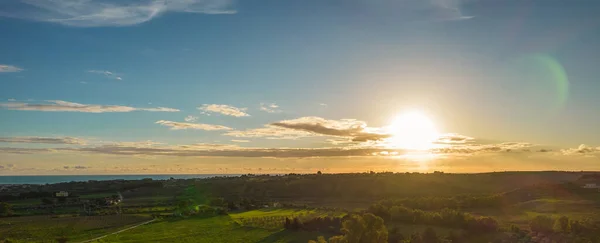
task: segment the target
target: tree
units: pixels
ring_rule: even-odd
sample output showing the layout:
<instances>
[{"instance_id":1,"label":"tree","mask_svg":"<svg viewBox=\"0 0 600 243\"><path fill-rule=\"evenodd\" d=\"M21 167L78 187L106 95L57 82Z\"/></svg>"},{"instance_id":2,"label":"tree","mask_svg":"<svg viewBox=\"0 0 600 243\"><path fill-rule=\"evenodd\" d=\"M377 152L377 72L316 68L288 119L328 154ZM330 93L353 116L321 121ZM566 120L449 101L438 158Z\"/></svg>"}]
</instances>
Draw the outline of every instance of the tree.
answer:
<instances>
[{"instance_id":1,"label":"tree","mask_svg":"<svg viewBox=\"0 0 600 243\"><path fill-rule=\"evenodd\" d=\"M338 242L357 243L387 243L388 237L388 232L385 226L382 218L369 213L362 215L357 214L353 214L346 218L342 223L342 231L344 234L342 241Z\"/></svg>"},{"instance_id":2,"label":"tree","mask_svg":"<svg viewBox=\"0 0 600 243\"><path fill-rule=\"evenodd\" d=\"M434 229L430 227L426 228L422 235L422 242L425 243L438 243L440 242L438 237Z\"/></svg>"},{"instance_id":3,"label":"tree","mask_svg":"<svg viewBox=\"0 0 600 243\"><path fill-rule=\"evenodd\" d=\"M329 243L348 243L347 239L344 238L344 236L340 235L336 236L334 236L329 238Z\"/></svg>"},{"instance_id":4,"label":"tree","mask_svg":"<svg viewBox=\"0 0 600 243\"><path fill-rule=\"evenodd\" d=\"M322 175L322 172L321 171L317 171L317 175Z\"/></svg>"},{"instance_id":5,"label":"tree","mask_svg":"<svg viewBox=\"0 0 600 243\"><path fill-rule=\"evenodd\" d=\"M309 243L327 243L327 242L323 236L318 236L317 241L311 240L307 242Z\"/></svg>"},{"instance_id":6,"label":"tree","mask_svg":"<svg viewBox=\"0 0 600 243\"><path fill-rule=\"evenodd\" d=\"M55 204L55 201L53 199L49 198L42 198L42 200L41 200L43 204L47 205L51 205Z\"/></svg>"},{"instance_id":7,"label":"tree","mask_svg":"<svg viewBox=\"0 0 600 243\"><path fill-rule=\"evenodd\" d=\"M530 221L530 225L529 223L530 228L533 232L550 233L553 231L554 222L551 217L543 216L539 215Z\"/></svg>"},{"instance_id":8,"label":"tree","mask_svg":"<svg viewBox=\"0 0 600 243\"><path fill-rule=\"evenodd\" d=\"M12 206L9 204L5 202L0 202L0 216L2 216L3 217L12 215Z\"/></svg>"},{"instance_id":9,"label":"tree","mask_svg":"<svg viewBox=\"0 0 600 243\"><path fill-rule=\"evenodd\" d=\"M564 216L561 217L555 220L554 224L553 229L555 232L569 233L571 229L568 217Z\"/></svg>"}]
</instances>

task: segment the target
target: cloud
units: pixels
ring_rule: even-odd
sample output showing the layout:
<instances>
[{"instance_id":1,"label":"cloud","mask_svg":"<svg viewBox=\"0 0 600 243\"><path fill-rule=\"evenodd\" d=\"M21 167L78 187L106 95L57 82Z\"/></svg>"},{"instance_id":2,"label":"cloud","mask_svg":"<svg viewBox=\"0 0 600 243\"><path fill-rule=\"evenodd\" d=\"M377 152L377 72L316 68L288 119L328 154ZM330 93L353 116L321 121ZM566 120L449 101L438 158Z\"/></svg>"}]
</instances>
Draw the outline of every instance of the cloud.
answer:
<instances>
[{"instance_id":1,"label":"cloud","mask_svg":"<svg viewBox=\"0 0 600 243\"><path fill-rule=\"evenodd\" d=\"M232 106L220 104L205 104L200 107L197 108L200 110L206 112L218 113L224 115L237 117L241 117L250 116L250 115L244 112L248 109L246 108L239 108Z\"/></svg>"},{"instance_id":2,"label":"cloud","mask_svg":"<svg viewBox=\"0 0 600 243\"><path fill-rule=\"evenodd\" d=\"M9 99L6 101L13 102L17 100L15 99L11 99L13 98Z\"/></svg>"},{"instance_id":3,"label":"cloud","mask_svg":"<svg viewBox=\"0 0 600 243\"><path fill-rule=\"evenodd\" d=\"M368 130L374 130L367 127L365 122L353 119L329 120L318 117L302 117L295 119L282 121L269 124L278 127L306 132L319 135L343 137L349 137L353 141L357 142L376 141L390 137L390 134L377 133Z\"/></svg>"},{"instance_id":4,"label":"cloud","mask_svg":"<svg viewBox=\"0 0 600 243\"><path fill-rule=\"evenodd\" d=\"M125 26L134 25L146 22L169 12L183 12L199 14L232 14L236 12L232 10L233 0L92 0L13 0L0 2L0 16L46 22L56 23L69 26L84 27L117 26Z\"/></svg>"},{"instance_id":5,"label":"cloud","mask_svg":"<svg viewBox=\"0 0 600 243\"><path fill-rule=\"evenodd\" d=\"M165 126L170 127L171 130L183 130L188 129L203 130L207 131L226 130L232 130L232 128L220 125L207 124L191 123L176 122L172 121L160 120L155 123Z\"/></svg>"},{"instance_id":6,"label":"cloud","mask_svg":"<svg viewBox=\"0 0 600 243\"><path fill-rule=\"evenodd\" d=\"M476 17L474 16L468 16L463 14L460 8L462 3L466 1L463 0L430 0L434 8L432 10L432 16L434 20L445 21L467 20Z\"/></svg>"},{"instance_id":7,"label":"cloud","mask_svg":"<svg viewBox=\"0 0 600 243\"><path fill-rule=\"evenodd\" d=\"M99 74L103 75L108 78L111 79L113 79L121 81L122 79L122 77L118 74L109 71L95 70L90 70L87 72L92 73Z\"/></svg>"},{"instance_id":8,"label":"cloud","mask_svg":"<svg viewBox=\"0 0 600 243\"><path fill-rule=\"evenodd\" d=\"M0 73L9 72L20 72L24 70L24 69L11 65L8 65L0 64Z\"/></svg>"},{"instance_id":9,"label":"cloud","mask_svg":"<svg viewBox=\"0 0 600 243\"><path fill-rule=\"evenodd\" d=\"M238 130L228 131L222 135L243 138L255 138L278 139L296 139L306 137L311 137L315 135L307 132L283 128L270 125L266 125L262 128L251 129L245 130Z\"/></svg>"},{"instance_id":10,"label":"cloud","mask_svg":"<svg viewBox=\"0 0 600 243\"><path fill-rule=\"evenodd\" d=\"M247 143L251 141L247 140L243 140L233 139L230 141L240 143Z\"/></svg>"},{"instance_id":11,"label":"cloud","mask_svg":"<svg viewBox=\"0 0 600 243\"><path fill-rule=\"evenodd\" d=\"M5 165L0 165L0 170L11 170L15 168L15 165L13 164L7 164Z\"/></svg>"},{"instance_id":12,"label":"cloud","mask_svg":"<svg viewBox=\"0 0 600 243\"><path fill-rule=\"evenodd\" d=\"M485 152L530 152L530 148L534 147L534 144L522 142L503 142L505 143L491 144L474 144L456 145L439 148L435 148L430 151L436 153L451 154L471 154Z\"/></svg>"},{"instance_id":13,"label":"cloud","mask_svg":"<svg viewBox=\"0 0 600 243\"><path fill-rule=\"evenodd\" d=\"M29 143L52 144L65 144L84 145L86 144L86 140L78 138L70 137L0 137L0 142L9 143Z\"/></svg>"},{"instance_id":14,"label":"cloud","mask_svg":"<svg viewBox=\"0 0 600 243\"><path fill-rule=\"evenodd\" d=\"M263 111L270 113L278 113L282 111L278 109L276 109L280 107L276 104L274 103L261 103L260 106L260 110Z\"/></svg>"},{"instance_id":15,"label":"cloud","mask_svg":"<svg viewBox=\"0 0 600 243\"><path fill-rule=\"evenodd\" d=\"M178 109L162 107L150 108L138 108L126 106L114 105L106 105L84 104L77 103L58 100L47 100L46 103L39 104L19 103L15 102L7 103L0 103L0 108L11 110L37 111L58 112L81 112L94 113L117 112L148 111L153 112L178 112Z\"/></svg>"},{"instance_id":16,"label":"cloud","mask_svg":"<svg viewBox=\"0 0 600 243\"><path fill-rule=\"evenodd\" d=\"M75 165L77 166L63 166L63 169L70 170L68 169L82 170L86 169L90 169L91 167L79 165Z\"/></svg>"},{"instance_id":17,"label":"cloud","mask_svg":"<svg viewBox=\"0 0 600 243\"><path fill-rule=\"evenodd\" d=\"M286 120L268 124L261 128L242 130L236 130L227 132L222 135L244 138L288 139L295 139L308 137L329 136L346 138L354 142L378 141L389 137L391 135L377 132L378 129L367 127L365 122L352 119L330 120L318 117L302 117L291 120Z\"/></svg>"},{"instance_id":18,"label":"cloud","mask_svg":"<svg viewBox=\"0 0 600 243\"><path fill-rule=\"evenodd\" d=\"M561 150L562 153L566 155L581 154L587 154L587 155L600 152L600 147L591 147L584 144L582 144L577 147L578 148L572 148Z\"/></svg>"},{"instance_id":19,"label":"cloud","mask_svg":"<svg viewBox=\"0 0 600 243\"><path fill-rule=\"evenodd\" d=\"M198 119L198 117L190 115L186 116L184 119L184 121L189 122L196 122Z\"/></svg>"},{"instance_id":20,"label":"cloud","mask_svg":"<svg viewBox=\"0 0 600 243\"><path fill-rule=\"evenodd\" d=\"M327 104L323 103L319 103L320 106L329 106Z\"/></svg>"},{"instance_id":21,"label":"cloud","mask_svg":"<svg viewBox=\"0 0 600 243\"><path fill-rule=\"evenodd\" d=\"M331 157L378 156L394 156L411 155L412 151L400 149L390 149L374 147L336 147L314 148L269 148L241 147L237 145L227 144L218 144L204 143L184 145L175 145L145 144L145 142L132 142L130 143L120 143L95 146L72 148L56 148L52 149L34 148L12 148L0 147L0 153L25 154L67 152L75 152L114 155L143 156L166 156L189 157L257 157L290 158ZM492 153L509 153L509 149L525 148L531 144L523 143L505 143L498 144L471 146L462 146L459 148L434 149L425 153L429 156L433 156L447 154L469 154Z\"/></svg>"},{"instance_id":22,"label":"cloud","mask_svg":"<svg viewBox=\"0 0 600 243\"><path fill-rule=\"evenodd\" d=\"M434 143L441 144L461 144L470 143L474 142L474 138L454 133L448 133L440 136Z\"/></svg>"}]
</instances>

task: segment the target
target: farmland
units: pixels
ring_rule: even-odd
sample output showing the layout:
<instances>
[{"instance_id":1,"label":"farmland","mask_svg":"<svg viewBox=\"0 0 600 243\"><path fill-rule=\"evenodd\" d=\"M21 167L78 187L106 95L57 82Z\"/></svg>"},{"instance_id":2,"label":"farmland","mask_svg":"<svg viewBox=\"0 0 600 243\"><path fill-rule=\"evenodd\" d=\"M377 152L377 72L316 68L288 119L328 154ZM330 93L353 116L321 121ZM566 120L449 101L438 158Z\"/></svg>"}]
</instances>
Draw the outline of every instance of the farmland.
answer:
<instances>
[{"instance_id":1,"label":"farmland","mask_svg":"<svg viewBox=\"0 0 600 243\"><path fill-rule=\"evenodd\" d=\"M246 176L231 178L213 178L197 180L184 180L119 182L125 189L113 185L109 190L101 191L99 185L95 184L95 193L71 190L77 196L57 201L41 198L19 198L7 201L10 212L0 219L0 239L9 239L13 242L81 242L103 236L98 242L305 242L321 236L325 239L344 236L343 221L380 219L389 242L417 242L418 237L432 235L447 242L477 242L521 240L525 242L537 242L543 239L569 240L582 239L596 240L587 236L595 234L595 224L600 217L600 194L595 190L582 189L576 184L579 174L554 172L529 172L523 174L505 173L473 175L433 174L382 174L372 173L337 175ZM558 224L559 219L577 229L567 232L551 224ZM105 200L111 200L121 196L123 200L113 204L106 204ZM536 221L547 222L545 226L535 226ZM420 184L418 190L405 184L413 185ZM129 228L151 220L151 223ZM70 185L49 185L54 188ZM79 188L87 186L77 183Z\"/></svg>"}]
</instances>

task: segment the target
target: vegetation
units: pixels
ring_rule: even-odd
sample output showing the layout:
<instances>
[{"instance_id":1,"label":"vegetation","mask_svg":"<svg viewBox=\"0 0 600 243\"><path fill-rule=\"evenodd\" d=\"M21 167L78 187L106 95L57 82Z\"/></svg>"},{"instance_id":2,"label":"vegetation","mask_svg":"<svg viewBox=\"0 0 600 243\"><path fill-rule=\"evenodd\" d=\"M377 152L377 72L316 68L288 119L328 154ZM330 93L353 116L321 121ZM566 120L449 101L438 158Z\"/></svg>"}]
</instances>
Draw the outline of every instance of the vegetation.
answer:
<instances>
[{"instance_id":1,"label":"vegetation","mask_svg":"<svg viewBox=\"0 0 600 243\"><path fill-rule=\"evenodd\" d=\"M450 174L385 173L289 175L282 176L248 175L237 177L220 177L198 180L134 181L71 183L37 186L34 191L16 193L8 191L0 205L0 239L12 242L76 242L103 236L98 242L323 242L349 243L378 242L446 243L451 242L600 242L600 211L596 206L600 199L600 192L584 189L576 183L580 174L568 172L522 172L524 173ZM46 192L59 188L70 192L68 197L61 199ZM80 188L93 188L93 193L86 193ZM154 218L152 223L130 228Z\"/></svg>"}]
</instances>

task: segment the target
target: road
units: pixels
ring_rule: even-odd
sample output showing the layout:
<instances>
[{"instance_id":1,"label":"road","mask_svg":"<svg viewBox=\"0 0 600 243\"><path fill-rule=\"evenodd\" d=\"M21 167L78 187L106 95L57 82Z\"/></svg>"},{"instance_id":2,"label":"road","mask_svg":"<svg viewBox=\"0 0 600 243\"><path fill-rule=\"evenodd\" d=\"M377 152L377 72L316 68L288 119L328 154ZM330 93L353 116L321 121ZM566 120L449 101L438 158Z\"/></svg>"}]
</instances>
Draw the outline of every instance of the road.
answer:
<instances>
[{"instance_id":1,"label":"road","mask_svg":"<svg viewBox=\"0 0 600 243\"><path fill-rule=\"evenodd\" d=\"M92 239L80 242L80 243L84 243L93 242L99 240L108 236L116 234L129 230L133 229L146 224L156 221L156 219L153 219L130 227L114 232Z\"/></svg>"}]
</instances>

